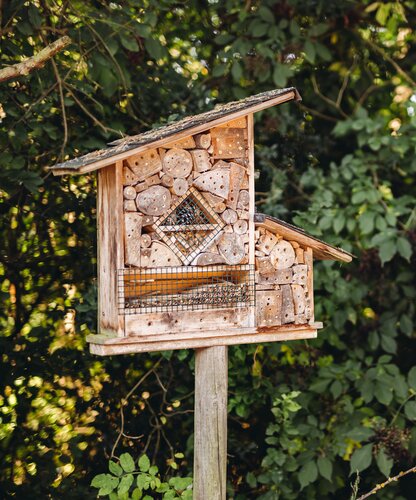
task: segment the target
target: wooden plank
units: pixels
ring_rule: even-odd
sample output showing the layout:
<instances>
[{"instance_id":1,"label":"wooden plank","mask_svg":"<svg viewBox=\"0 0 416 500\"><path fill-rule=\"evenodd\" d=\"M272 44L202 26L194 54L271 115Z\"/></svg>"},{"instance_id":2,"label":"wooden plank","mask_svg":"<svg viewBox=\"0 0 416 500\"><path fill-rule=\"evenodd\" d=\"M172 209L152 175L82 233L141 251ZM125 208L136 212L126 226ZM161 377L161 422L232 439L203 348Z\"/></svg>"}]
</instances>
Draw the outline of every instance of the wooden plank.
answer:
<instances>
[{"instance_id":1,"label":"wooden plank","mask_svg":"<svg viewBox=\"0 0 416 500\"><path fill-rule=\"evenodd\" d=\"M291 285L282 285L281 289L282 291L282 323L285 324L294 322L295 318L293 297Z\"/></svg>"},{"instance_id":2,"label":"wooden plank","mask_svg":"<svg viewBox=\"0 0 416 500\"><path fill-rule=\"evenodd\" d=\"M281 269L283 270L274 271L270 273L259 273L259 277L258 284L271 284L275 285L275 284L279 285L288 284L292 283L293 273L292 269Z\"/></svg>"},{"instance_id":3,"label":"wooden plank","mask_svg":"<svg viewBox=\"0 0 416 500\"><path fill-rule=\"evenodd\" d=\"M307 266L308 271L307 272L307 283L306 287L307 291L307 305L305 313L310 322L315 322L314 315L314 298L313 275L313 252L312 248L308 247L304 253L305 263Z\"/></svg>"},{"instance_id":4,"label":"wooden plank","mask_svg":"<svg viewBox=\"0 0 416 500\"><path fill-rule=\"evenodd\" d=\"M97 182L97 230L98 252L97 260L98 280L98 327L100 332L110 332L118 336L124 336L124 316L118 315L118 293L117 270L124 268L124 232L123 209L123 165L121 161L114 166L109 166L103 169L99 170Z\"/></svg>"},{"instance_id":5,"label":"wooden plank","mask_svg":"<svg viewBox=\"0 0 416 500\"><path fill-rule=\"evenodd\" d=\"M227 263L231 265L236 265L240 263L243 259L245 255L245 248L241 236L233 233L224 233L219 239L217 243L220 255L224 258Z\"/></svg>"},{"instance_id":6,"label":"wooden plank","mask_svg":"<svg viewBox=\"0 0 416 500\"><path fill-rule=\"evenodd\" d=\"M195 403L194 426L194 458L193 481L193 500L226 500L227 440L227 401L228 379L228 348L224 346L216 346L196 350L195 357Z\"/></svg>"},{"instance_id":7,"label":"wooden plank","mask_svg":"<svg viewBox=\"0 0 416 500\"><path fill-rule=\"evenodd\" d=\"M249 326L247 322L247 307L239 308L210 309L198 310L187 310L175 312L156 312L141 314L126 315L125 320L126 335L130 336L141 337L145 340L149 336L166 334L168 331L170 336L174 334L188 331L199 332L206 332L210 330L214 330Z\"/></svg>"},{"instance_id":8,"label":"wooden plank","mask_svg":"<svg viewBox=\"0 0 416 500\"><path fill-rule=\"evenodd\" d=\"M303 315L305 312L306 303L305 290L303 286L298 284L292 284L291 287L292 287L292 291L294 306L294 311L295 315Z\"/></svg>"},{"instance_id":9,"label":"wooden plank","mask_svg":"<svg viewBox=\"0 0 416 500\"><path fill-rule=\"evenodd\" d=\"M162 163L158 151L155 149L149 149L149 150L130 156L126 159L127 164L131 170L137 177L138 181L142 181L158 172L162 169Z\"/></svg>"},{"instance_id":10,"label":"wooden plank","mask_svg":"<svg viewBox=\"0 0 416 500\"><path fill-rule=\"evenodd\" d=\"M209 154L205 149L195 149L197 150L192 150L191 153L193 159L194 169L195 171L201 173L211 169L210 155Z\"/></svg>"},{"instance_id":11,"label":"wooden plank","mask_svg":"<svg viewBox=\"0 0 416 500\"><path fill-rule=\"evenodd\" d=\"M256 319L258 327L268 327L282 324L282 320L281 316L282 310L282 292L279 290L269 290L267 291L256 291L256 302L257 314Z\"/></svg>"},{"instance_id":12,"label":"wooden plank","mask_svg":"<svg viewBox=\"0 0 416 500\"><path fill-rule=\"evenodd\" d=\"M168 246L161 242L157 241L153 241L150 247L146 249L142 249L141 254L140 266L144 268L169 267L180 266L183 265L181 261L177 256Z\"/></svg>"},{"instance_id":13,"label":"wooden plank","mask_svg":"<svg viewBox=\"0 0 416 500\"><path fill-rule=\"evenodd\" d=\"M139 267L141 263L140 261L141 249L140 240L141 242L142 218L141 214L130 212L124 214L125 240L125 264Z\"/></svg>"},{"instance_id":14,"label":"wooden plank","mask_svg":"<svg viewBox=\"0 0 416 500\"><path fill-rule=\"evenodd\" d=\"M192 136L188 136L181 139L176 140L172 142L167 143L164 147L167 149L174 148L188 149L192 149L196 147L195 141L194 140Z\"/></svg>"},{"instance_id":15,"label":"wooden plank","mask_svg":"<svg viewBox=\"0 0 416 500\"><path fill-rule=\"evenodd\" d=\"M227 159L237 158L245 155L246 149L246 141L247 133L246 129L236 128L222 128L219 127L211 129L212 144L214 149L213 154L214 158Z\"/></svg>"},{"instance_id":16,"label":"wooden plank","mask_svg":"<svg viewBox=\"0 0 416 500\"><path fill-rule=\"evenodd\" d=\"M226 199L228 198L230 182L230 173L229 169L221 168L204 173L199 176L193 181L193 185L199 190L208 192L220 197Z\"/></svg>"},{"instance_id":17,"label":"wooden plank","mask_svg":"<svg viewBox=\"0 0 416 500\"><path fill-rule=\"evenodd\" d=\"M230 187L228 197L226 203L227 207L231 209L236 210L240 192L242 182L246 171L244 167L241 166L236 163L230 162Z\"/></svg>"},{"instance_id":18,"label":"wooden plank","mask_svg":"<svg viewBox=\"0 0 416 500\"><path fill-rule=\"evenodd\" d=\"M297 95L295 91L275 97L265 102L257 104L248 110L246 109L237 111L208 122L203 123L191 128L193 129L184 130L168 137L154 141L152 143L144 145L119 153L118 154L81 167L76 171L70 168L64 168L52 170L53 175L63 175L67 174L74 175L78 175L84 173L91 172L109 165L143 151L153 148L163 147L173 140L178 140L187 136L191 133L196 134L206 131L213 127L223 124L233 119L248 115L248 113L252 114L259 111L296 99Z\"/></svg>"},{"instance_id":19,"label":"wooden plank","mask_svg":"<svg viewBox=\"0 0 416 500\"><path fill-rule=\"evenodd\" d=\"M229 330L222 331L223 336L199 338L194 337L189 332L189 338L179 340L175 340L174 335L169 339L164 341L144 342L128 342L123 343L121 338L119 343L113 342L114 343L101 344L92 342L94 336L90 335L87 340L90 342L90 352L101 356L110 355L125 354L145 352L153 352L182 349L206 347L222 345L259 344L263 343L281 341L288 341L317 338L317 328L313 325L292 325L295 327L290 330L280 326L269 328L260 329L252 328L246 328L244 332L237 332L233 335L229 335Z\"/></svg>"},{"instance_id":20,"label":"wooden plank","mask_svg":"<svg viewBox=\"0 0 416 500\"><path fill-rule=\"evenodd\" d=\"M254 119L253 112L247 116L247 147L248 167L247 173L249 182L248 187L249 198L248 205L243 207L249 210L242 210L237 212L240 219L245 219L248 215L248 235L249 239L248 246L248 257L250 265L255 266L256 261L255 252L255 232L254 215L256 210L255 203L255 168L254 145ZM255 326L256 322L256 308L253 304L251 308L251 312L250 316L251 320L251 326Z\"/></svg>"},{"instance_id":21,"label":"wooden plank","mask_svg":"<svg viewBox=\"0 0 416 500\"><path fill-rule=\"evenodd\" d=\"M221 125L220 126L220 127L231 128L245 128L247 124L246 121L246 117L242 117L234 120L229 121Z\"/></svg>"}]
</instances>

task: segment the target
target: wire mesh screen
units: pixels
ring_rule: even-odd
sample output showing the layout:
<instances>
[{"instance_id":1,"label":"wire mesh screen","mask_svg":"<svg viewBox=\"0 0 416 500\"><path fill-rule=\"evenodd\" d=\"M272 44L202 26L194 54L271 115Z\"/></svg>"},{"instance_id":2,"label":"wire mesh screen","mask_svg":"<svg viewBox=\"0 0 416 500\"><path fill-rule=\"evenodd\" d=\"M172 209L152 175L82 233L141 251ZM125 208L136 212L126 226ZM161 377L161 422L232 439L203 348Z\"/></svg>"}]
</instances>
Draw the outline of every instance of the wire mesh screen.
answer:
<instances>
[{"instance_id":1,"label":"wire mesh screen","mask_svg":"<svg viewBox=\"0 0 416 500\"><path fill-rule=\"evenodd\" d=\"M210 309L215 308L244 307L254 304L254 267L250 265L243 265L239 266L212 266L202 267L192 266L146 269L123 269L118 271L119 309L123 314L137 314L149 312L155 312Z\"/></svg>"},{"instance_id":2,"label":"wire mesh screen","mask_svg":"<svg viewBox=\"0 0 416 500\"><path fill-rule=\"evenodd\" d=\"M202 248L208 245L218 233L224 225L220 217L213 211L209 205L197 191L191 188L171 209L165 218L158 221L155 226L156 231L161 238L163 242L167 244L182 261L185 264L189 264Z\"/></svg>"}]
</instances>

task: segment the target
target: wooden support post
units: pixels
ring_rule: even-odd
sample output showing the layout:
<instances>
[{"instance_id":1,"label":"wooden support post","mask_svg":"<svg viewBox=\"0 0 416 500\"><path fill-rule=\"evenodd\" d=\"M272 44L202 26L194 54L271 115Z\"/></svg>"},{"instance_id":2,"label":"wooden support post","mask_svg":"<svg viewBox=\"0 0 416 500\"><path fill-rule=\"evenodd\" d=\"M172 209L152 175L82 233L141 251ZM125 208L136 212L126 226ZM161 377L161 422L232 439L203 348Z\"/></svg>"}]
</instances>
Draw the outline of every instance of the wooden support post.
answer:
<instances>
[{"instance_id":1,"label":"wooden support post","mask_svg":"<svg viewBox=\"0 0 416 500\"><path fill-rule=\"evenodd\" d=\"M193 500L226 500L227 439L227 401L228 379L228 346L216 346L206 348L196 349L195 364L195 407L194 464L194 479Z\"/></svg>"}]
</instances>

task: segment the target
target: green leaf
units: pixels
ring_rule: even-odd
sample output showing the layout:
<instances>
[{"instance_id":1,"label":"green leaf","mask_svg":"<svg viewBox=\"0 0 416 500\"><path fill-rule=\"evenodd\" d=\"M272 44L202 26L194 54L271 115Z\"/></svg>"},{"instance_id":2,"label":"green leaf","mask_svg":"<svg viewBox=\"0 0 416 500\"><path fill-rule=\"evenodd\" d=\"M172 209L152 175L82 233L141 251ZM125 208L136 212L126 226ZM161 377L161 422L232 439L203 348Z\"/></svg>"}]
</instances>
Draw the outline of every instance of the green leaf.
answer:
<instances>
[{"instance_id":1,"label":"green leaf","mask_svg":"<svg viewBox=\"0 0 416 500\"><path fill-rule=\"evenodd\" d=\"M396 252L396 245L394 241L392 240L387 240L380 245L379 252L380 258L383 265L387 262L389 262L394 256Z\"/></svg>"},{"instance_id":2,"label":"green leaf","mask_svg":"<svg viewBox=\"0 0 416 500\"><path fill-rule=\"evenodd\" d=\"M381 346L385 352L395 354L397 350L397 343L395 339L387 335L381 335Z\"/></svg>"},{"instance_id":3,"label":"green leaf","mask_svg":"<svg viewBox=\"0 0 416 500\"><path fill-rule=\"evenodd\" d=\"M305 464L300 470L298 476L299 481L301 486L301 490L305 488L309 484L313 483L317 479L318 473L317 464L311 460Z\"/></svg>"},{"instance_id":4,"label":"green leaf","mask_svg":"<svg viewBox=\"0 0 416 500\"><path fill-rule=\"evenodd\" d=\"M98 495L102 496L108 495L119 485L119 479L110 474L99 474L92 479L91 486L99 489Z\"/></svg>"},{"instance_id":5,"label":"green leaf","mask_svg":"<svg viewBox=\"0 0 416 500\"><path fill-rule=\"evenodd\" d=\"M308 31L309 36L316 37L321 35L327 32L329 28L329 25L325 23L317 23L309 29L309 33Z\"/></svg>"},{"instance_id":6,"label":"green leaf","mask_svg":"<svg viewBox=\"0 0 416 500\"><path fill-rule=\"evenodd\" d=\"M164 50L162 46L159 41L153 38L147 38L145 41L145 47L147 51L152 58L156 60L158 60L162 58L164 54Z\"/></svg>"},{"instance_id":7,"label":"green leaf","mask_svg":"<svg viewBox=\"0 0 416 500\"><path fill-rule=\"evenodd\" d=\"M235 61L232 66L231 71L233 78L238 83L243 75L243 71L240 63L236 61Z\"/></svg>"},{"instance_id":8,"label":"green leaf","mask_svg":"<svg viewBox=\"0 0 416 500\"><path fill-rule=\"evenodd\" d=\"M145 472L146 472L149 470L150 466L150 461L147 455L142 455L139 459L138 463L140 471Z\"/></svg>"},{"instance_id":9,"label":"green leaf","mask_svg":"<svg viewBox=\"0 0 416 500\"><path fill-rule=\"evenodd\" d=\"M309 62L313 64L315 63L316 51L314 45L310 40L306 40L305 44L304 45L304 51L306 58Z\"/></svg>"},{"instance_id":10,"label":"green leaf","mask_svg":"<svg viewBox=\"0 0 416 500\"><path fill-rule=\"evenodd\" d=\"M370 466L372 459L372 452L373 444L368 444L360 448L355 450L351 457L350 468L350 475L356 472L360 472L364 470Z\"/></svg>"},{"instance_id":11,"label":"green leaf","mask_svg":"<svg viewBox=\"0 0 416 500\"><path fill-rule=\"evenodd\" d=\"M120 457L120 464L124 471L129 473L134 471L135 469L135 464L134 460L130 454L128 453L123 453Z\"/></svg>"},{"instance_id":12,"label":"green leaf","mask_svg":"<svg viewBox=\"0 0 416 500\"><path fill-rule=\"evenodd\" d=\"M218 77L222 76L227 72L227 68L228 68L226 64L218 64L213 68L212 75L214 77Z\"/></svg>"},{"instance_id":13,"label":"green leaf","mask_svg":"<svg viewBox=\"0 0 416 500\"><path fill-rule=\"evenodd\" d=\"M122 495L128 492L130 488L134 481L134 476L131 474L126 474L121 480L117 490L119 495Z\"/></svg>"},{"instance_id":14,"label":"green leaf","mask_svg":"<svg viewBox=\"0 0 416 500\"><path fill-rule=\"evenodd\" d=\"M407 239L403 237L399 237L397 241L397 250L400 255L409 262L412 255L412 248L410 243Z\"/></svg>"},{"instance_id":15,"label":"green leaf","mask_svg":"<svg viewBox=\"0 0 416 500\"><path fill-rule=\"evenodd\" d=\"M416 390L416 366L413 366L408 373L408 383L411 388L415 390Z\"/></svg>"},{"instance_id":16,"label":"green leaf","mask_svg":"<svg viewBox=\"0 0 416 500\"><path fill-rule=\"evenodd\" d=\"M123 47L132 52L137 52L139 49L136 39L131 36L125 36L121 35L120 39L123 46Z\"/></svg>"},{"instance_id":17,"label":"green leaf","mask_svg":"<svg viewBox=\"0 0 416 500\"><path fill-rule=\"evenodd\" d=\"M404 412L407 418L411 420L416 420L416 401L409 401L405 404L404 411Z\"/></svg>"},{"instance_id":18,"label":"green leaf","mask_svg":"<svg viewBox=\"0 0 416 500\"><path fill-rule=\"evenodd\" d=\"M392 388L389 386L385 384L378 381L377 380L375 387L374 394L377 400L381 403L385 405L389 405L391 403L393 396Z\"/></svg>"},{"instance_id":19,"label":"green leaf","mask_svg":"<svg viewBox=\"0 0 416 500\"><path fill-rule=\"evenodd\" d=\"M142 490L139 488L135 488L132 493L132 500L140 500L142 496Z\"/></svg>"},{"instance_id":20,"label":"green leaf","mask_svg":"<svg viewBox=\"0 0 416 500\"><path fill-rule=\"evenodd\" d=\"M274 17L273 13L269 8L265 6L261 6L257 11L260 18L264 21L270 23L274 23Z\"/></svg>"},{"instance_id":21,"label":"green leaf","mask_svg":"<svg viewBox=\"0 0 416 500\"><path fill-rule=\"evenodd\" d=\"M331 481L332 475L332 471L333 467L332 466L332 462L326 457L321 457L317 459L317 464L320 475L329 481Z\"/></svg>"},{"instance_id":22,"label":"green leaf","mask_svg":"<svg viewBox=\"0 0 416 500\"><path fill-rule=\"evenodd\" d=\"M359 226L362 233L366 235L371 233L374 229L375 216L376 214L374 212L370 211L365 211L360 217L359 222Z\"/></svg>"},{"instance_id":23,"label":"green leaf","mask_svg":"<svg viewBox=\"0 0 416 500\"><path fill-rule=\"evenodd\" d=\"M123 474L123 470L121 466L120 468L120 465L113 461L109 461L109 469L111 473L117 476L121 476Z\"/></svg>"},{"instance_id":24,"label":"green leaf","mask_svg":"<svg viewBox=\"0 0 416 500\"><path fill-rule=\"evenodd\" d=\"M142 490L147 489L148 481L148 476L145 474L140 474L137 476L136 483L138 487L138 488Z\"/></svg>"},{"instance_id":25,"label":"green leaf","mask_svg":"<svg viewBox=\"0 0 416 500\"><path fill-rule=\"evenodd\" d=\"M393 460L387 456L383 449L381 448L376 458L376 462L378 467L380 471L385 477L389 477L393 464Z\"/></svg>"},{"instance_id":26,"label":"green leaf","mask_svg":"<svg viewBox=\"0 0 416 500\"><path fill-rule=\"evenodd\" d=\"M259 20L255 20L252 24L250 28L251 28L251 32L254 37L259 38L263 36L267 33L269 26L269 25Z\"/></svg>"}]
</instances>

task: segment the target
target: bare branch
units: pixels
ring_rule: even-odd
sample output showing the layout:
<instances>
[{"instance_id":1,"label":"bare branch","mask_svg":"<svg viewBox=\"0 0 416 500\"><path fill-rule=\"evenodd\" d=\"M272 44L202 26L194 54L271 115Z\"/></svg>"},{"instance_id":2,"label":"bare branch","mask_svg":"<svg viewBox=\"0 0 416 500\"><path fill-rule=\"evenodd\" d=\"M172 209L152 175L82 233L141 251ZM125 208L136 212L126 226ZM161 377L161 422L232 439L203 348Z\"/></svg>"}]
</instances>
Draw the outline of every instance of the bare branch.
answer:
<instances>
[{"instance_id":1,"label":"bare branch","mask_svg":"<svg viewBox=\"0 0 416 500\"><path fill-rule=\"evenodd\" d=\"M405 471L402 471L394 477L390 477L384 482L376 485L372 490L365 494L359 497L357 500L364 500L371 496L392 482L398 481L401 478L411 473L415 473L416 471L416 466L415 466Z\"/></svg>"},{"instance_id":2,"label":"bare branch","mask_svg":"<svg viewBox=\"0 0 416 500\"><path fill-rule=\"evenodd\" d=\"M67 36L64 36L44 48L32 57L30 57L19 63L0 69L0 82L1 82L27 75L34 70L43 67L45 63L55 55L66 47L71 43L71 39Z\"/></svg>"}]
</instances>

